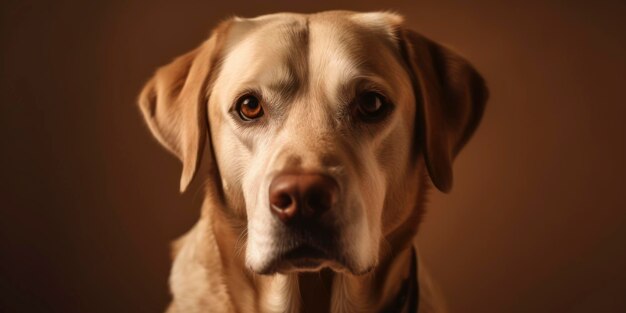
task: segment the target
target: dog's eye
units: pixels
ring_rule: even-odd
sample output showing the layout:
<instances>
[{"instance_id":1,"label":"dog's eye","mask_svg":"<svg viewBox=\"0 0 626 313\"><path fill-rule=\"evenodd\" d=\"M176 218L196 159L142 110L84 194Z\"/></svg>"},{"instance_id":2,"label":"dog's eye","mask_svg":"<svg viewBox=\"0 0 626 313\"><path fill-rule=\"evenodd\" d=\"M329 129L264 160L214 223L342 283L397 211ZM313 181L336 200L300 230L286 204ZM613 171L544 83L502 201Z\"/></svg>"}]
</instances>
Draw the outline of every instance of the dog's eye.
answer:
<instances>
[{"instance_id":1,"label":"dog's eye","mask_svg":"<svg viewBox=\"0 0 626 313\"><path fill-rule=\"evenodd\" d=\"M249 121L260 118L264 113L261 103L255 96L251 95L245 95L240 98L237 102L236 108L241 118L246 121Z\"/></svg>"},{"instance_id":2,"label":"dog's eye","mask_svg":"<svg viewBox=\"0 0 626 313\"><path fill-rule=\"evenodd\" d=\"M359 116L363 121L368 122L375 122L379 121L386 116L389 110L389 105L385 97L380 94L376 92L366 92L359 95L355 100L356 109Z\"/></svg>"}]
</instances>

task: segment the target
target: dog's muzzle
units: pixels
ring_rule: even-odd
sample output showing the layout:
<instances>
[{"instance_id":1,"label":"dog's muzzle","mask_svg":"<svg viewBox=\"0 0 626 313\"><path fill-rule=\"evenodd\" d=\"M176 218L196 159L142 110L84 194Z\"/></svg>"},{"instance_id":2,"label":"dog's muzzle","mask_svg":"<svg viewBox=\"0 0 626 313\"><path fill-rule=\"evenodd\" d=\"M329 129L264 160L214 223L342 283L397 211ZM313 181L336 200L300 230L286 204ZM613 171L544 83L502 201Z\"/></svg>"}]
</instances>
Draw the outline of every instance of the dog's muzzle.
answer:
<instances>
[{"instance_id":1,"label":"dog's muzzle","mask_svg":"<svg viewBox=\"0 0 626 313\"><path fill-rule=\"evenodd\" d=\"M279 221L274 233L279 247L272 261L264 272L269 273L295 271L311 271L318 270L325 266L342 263L340 254L336 245L336 225L332 222L333 212L337 208L340 189L336 179L326 175L313 173L284 173L275 177L269 187L269 208L274 217Z\"/></svg>"}]
</instances>

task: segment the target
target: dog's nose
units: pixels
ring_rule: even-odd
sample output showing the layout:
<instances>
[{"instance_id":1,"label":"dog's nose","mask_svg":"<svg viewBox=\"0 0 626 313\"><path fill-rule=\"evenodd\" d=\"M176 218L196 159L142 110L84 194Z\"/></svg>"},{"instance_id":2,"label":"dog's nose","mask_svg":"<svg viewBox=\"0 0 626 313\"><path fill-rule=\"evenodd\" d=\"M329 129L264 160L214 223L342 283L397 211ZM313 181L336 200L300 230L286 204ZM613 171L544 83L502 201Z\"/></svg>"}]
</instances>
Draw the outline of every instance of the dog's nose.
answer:
<instances>
[{"instance_id":1,"label":"dog's nose","mask_svg":"<svg viewBox=\"0 0 626 313\"><path fill-rule=\"evenodd\" d=\"M338 183L331 177L319 174L282 174L274 178L269 188L269 200L272 213L286 223L298 217L307 219L314 218L318 218L325 212L333 207L338 197Z\"/></svg>"}]
</instances>

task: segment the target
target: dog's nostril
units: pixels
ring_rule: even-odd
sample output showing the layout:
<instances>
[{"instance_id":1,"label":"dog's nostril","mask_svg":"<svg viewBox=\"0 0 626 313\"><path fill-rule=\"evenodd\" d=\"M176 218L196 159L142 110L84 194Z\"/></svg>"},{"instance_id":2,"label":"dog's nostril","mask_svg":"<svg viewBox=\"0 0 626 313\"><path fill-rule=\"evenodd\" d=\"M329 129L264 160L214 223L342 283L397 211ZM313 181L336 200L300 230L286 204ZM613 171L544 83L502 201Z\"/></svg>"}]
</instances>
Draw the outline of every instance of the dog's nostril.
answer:
<instances>
[{"instance_id":1,"label":"dog's nostril","mask_svg":"<svg viewBox=\"0 0 626 313\"><path fill-rule=\"evenodd\" d=\"M326 190L314 189L309 192L306 196L305 205L306 211L302 213L309 213L306 215L312 215L322 213L328 210L332 205L332 195Z\"/></svg>"},{"instance_id":2,"label":"dog's nostril","mask_svg":"<svg viewBox=\"0 0 626 313\"><path fill-rule=\"evenodd\" d=\"M298 193L297 186L291 178L287 177L285 178L276 179L270 184L269 197L269 202L272 213L284 222L286 222L291 219L297 214L298 208L297 197Z\"/></svg>"},{"instance_id":3,"label":"dog's nostril","mask_svg":"<svg viewBox=\"0 0 626 313\"><path fill-rule=\"evenodd\" d=\"M287 193L283 193L276 196L273 202L272 200L272 204L275 208L283 210L288 208L292 205L293 201L292 197L288 194Z\"/></svg>"}]
</instances>

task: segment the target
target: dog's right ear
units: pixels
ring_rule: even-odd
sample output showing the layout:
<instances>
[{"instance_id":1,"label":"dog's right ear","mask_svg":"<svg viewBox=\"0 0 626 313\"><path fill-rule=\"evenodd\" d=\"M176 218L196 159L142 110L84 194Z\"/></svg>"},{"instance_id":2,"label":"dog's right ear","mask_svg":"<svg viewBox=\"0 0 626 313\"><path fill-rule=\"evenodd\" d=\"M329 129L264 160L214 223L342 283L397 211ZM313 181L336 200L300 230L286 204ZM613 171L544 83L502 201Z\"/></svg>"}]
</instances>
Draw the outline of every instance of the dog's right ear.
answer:
<instances>
[{"instance_id":1,"label":"dog's right ear","mask_svg":"<svg viewBox=\"0 0 626 313\"><path fill-rule=\"evenodd\" d=\"M199 47L177 58L169 64L159 68L143 89L139 97L139 106L144 118L152 133L161 144L180 159L183 165L179 191L184 192L196 174L201 158L208 131L207 108L213 77L217 71L221 44L230 23L228 21L221 24L213 32L210 38Z\"/></svg>"}]
</instances>

